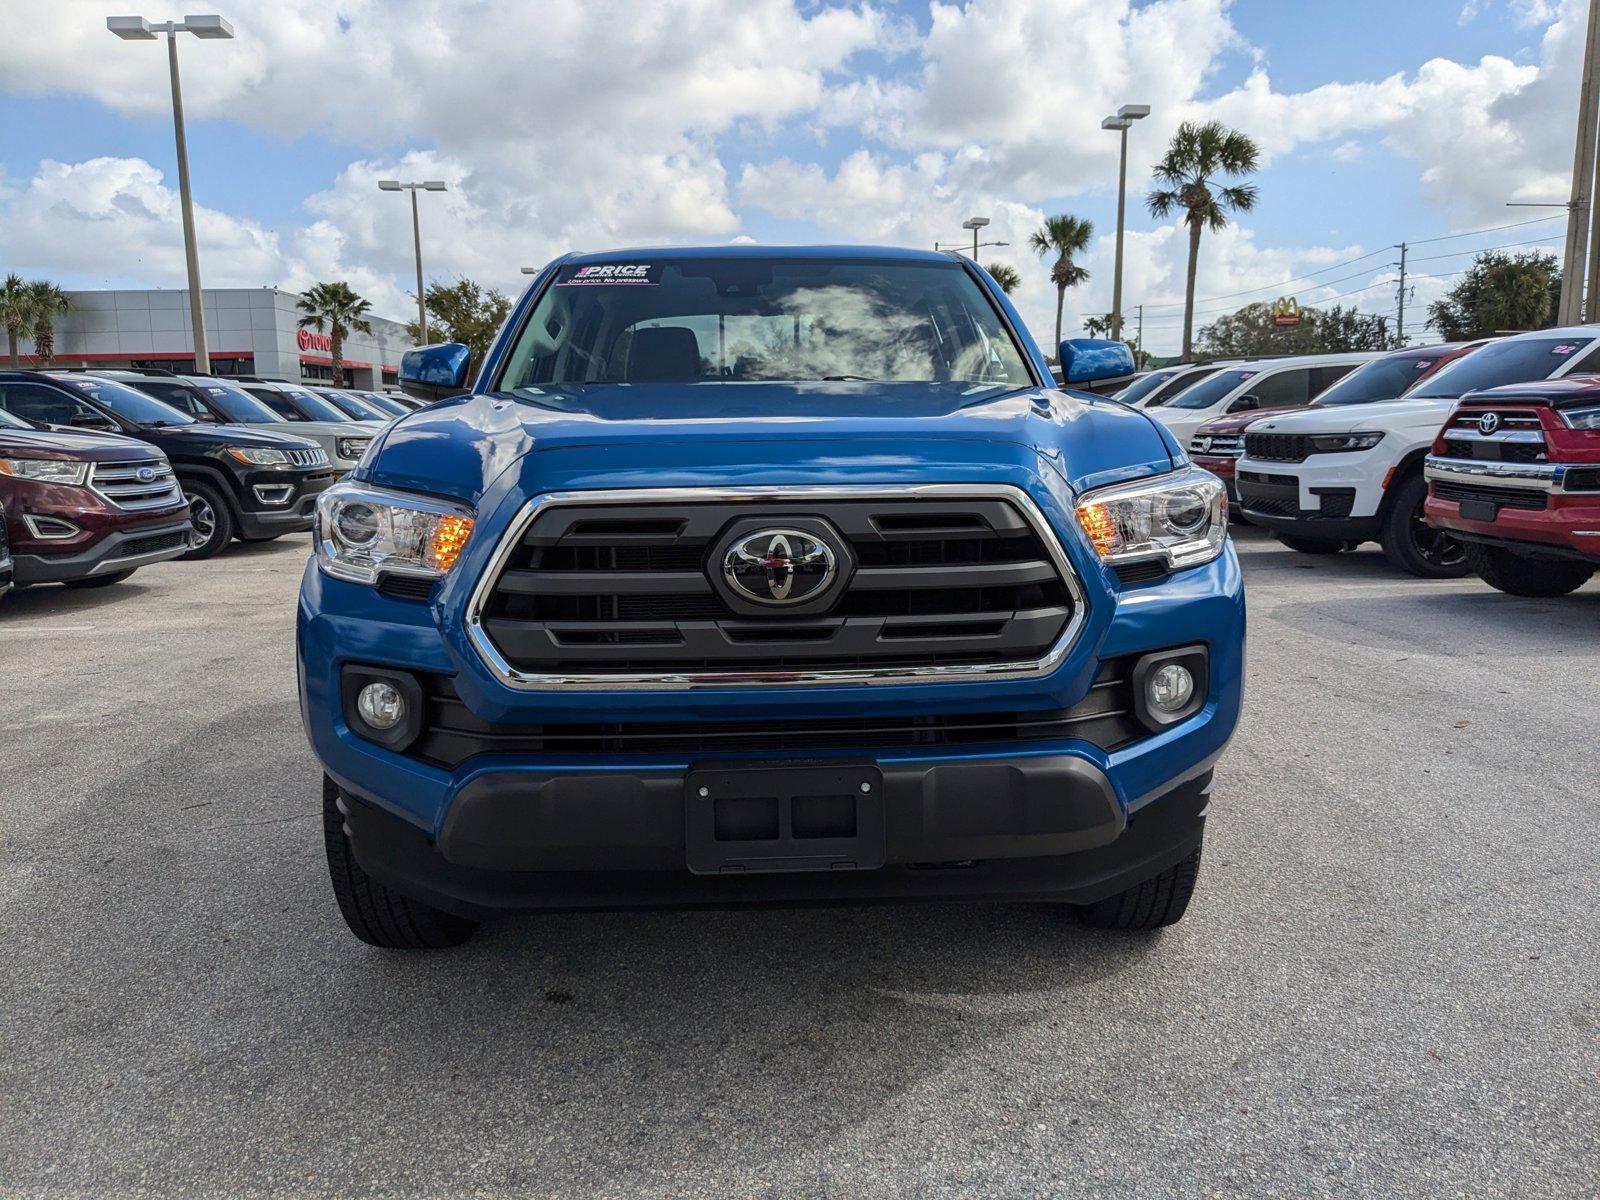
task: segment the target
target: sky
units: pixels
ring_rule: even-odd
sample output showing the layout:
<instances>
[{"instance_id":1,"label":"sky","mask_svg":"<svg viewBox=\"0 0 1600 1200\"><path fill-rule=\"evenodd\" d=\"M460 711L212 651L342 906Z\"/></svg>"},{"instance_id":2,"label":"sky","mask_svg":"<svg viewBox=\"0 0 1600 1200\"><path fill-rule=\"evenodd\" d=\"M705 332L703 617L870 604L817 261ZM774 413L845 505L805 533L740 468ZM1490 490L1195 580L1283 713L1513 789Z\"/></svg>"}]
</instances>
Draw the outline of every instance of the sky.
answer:
<instances>
[{"instance_id":1,"label":"sky","mask_svg":"<svg viewBox=\"0 0 1600 1200\"><path fill-rule=\"evenodd\" d=\"M1122 103L1149 103L1153 112L1130 132L1124 303L1131 335L1142 304L1145 348L1164 355L1179 348L1187 239L1174 219L1154 219L1143 204L1153 166L1180 121L1217 119L1255 138L1263 152L1257 209L1201 243L1196 325L1250 302L1282 296L1394 314L1399 241L1411 245L1407 333L1426 339L1420 316L1484 247L1560 251L1561 213L1506 204L1567 200L1583 34L1583 0L951 0L219 0L235 40L179 42L204 285L300 289L318 280L347 279L382 315L405 319L415 308L408 197L377 190L379 178L444 179L451 190L421 196L425 271L431 281L470 278L515 294L528 283L520 271L566 251L676 244L839 242L926 246L963 240L966 217L989 216L981 257L1022 271L1016 302L1040 343L1053 339L1055 291L1026 238L1049 214L1072 213L1094 222L1088 281L1067 294L1064 337L1111 308L1118 138L1099 124ZM0 0L10 33L0 44L0 268L72 287L183 287L185 278L164 44L120 41L106 30L107 0Z\"/></svg>"}]
</instances>

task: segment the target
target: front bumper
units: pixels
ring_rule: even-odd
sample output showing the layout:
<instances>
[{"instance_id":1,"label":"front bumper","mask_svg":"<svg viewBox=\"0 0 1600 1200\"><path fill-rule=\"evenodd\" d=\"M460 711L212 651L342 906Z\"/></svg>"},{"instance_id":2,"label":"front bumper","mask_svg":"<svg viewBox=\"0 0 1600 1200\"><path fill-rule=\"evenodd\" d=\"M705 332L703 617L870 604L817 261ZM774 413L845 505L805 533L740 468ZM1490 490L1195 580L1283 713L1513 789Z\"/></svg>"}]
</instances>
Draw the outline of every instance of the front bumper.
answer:
<instances>
[{"instance_id":1,"label":"front bumper","mask_svg":"<svg viewBox=\"0 0 1600 1200\"><path fill-rule=\"evenodd\" d=\"M1457 459L1430 455L1424 469L1431 488L1424 511L1428 523L1470 539L1552 556L1600 563L1600 491L1568 491L1565 465L1557 463L1530 464ZM1490 519L1467 517L1462 514L1462 500L1492 504ZM1438 496L1439 484L1452 488L1454 499ZM1541 507L1520 507L1516 500ZM1497 498L1513 503L1495 503Z\"/></svg>"},{"instance_id":2,"label":"front bumper","mask_svg":"<svg viewBox=\"0 0 1600 1200\"><path fill-rule=\"evenodd\" d=\"M256 493L256 488L288 488L288 493L283 502L267 507L241 508L239 515L240 530L246 537L255 538L310 531L313 524L317 498L338 480L340 472L323 466L312 473L295 476L280 472L269 474L262 472L253 473L244 480L246 500L253 505L261 505L264 499Z\"/></svg>"},{"instance_id":3,"label":"front bumper","mask_svg":"<svg viewBox=\"0 0 1600 1200\"><path fill-rule=\"evenodd\" d=\"M189 547L190 520L184 517L116 530L101 537L85 549L59 554L18 553L14 556L14 581L18 586L72 581L134 569L181 556Z\"/></svg>"},{"instance_id":4,"label":"front bumper","mask_svg":"<svg viewBox=\"0 0 1600 1200\"><path fill-rule=\"evenodd\" d=\"M1234 484L1240 509L1250 522L1271 530L1303 537L1340 541L1366 541L1377 537L1381 525L1376 512L1363 516L1352 515L1360 504L1358 489L1347 485L1319 485L1308 490L1303 478L1272 468L1239 465Z\"/></svg>"}]
</instances>

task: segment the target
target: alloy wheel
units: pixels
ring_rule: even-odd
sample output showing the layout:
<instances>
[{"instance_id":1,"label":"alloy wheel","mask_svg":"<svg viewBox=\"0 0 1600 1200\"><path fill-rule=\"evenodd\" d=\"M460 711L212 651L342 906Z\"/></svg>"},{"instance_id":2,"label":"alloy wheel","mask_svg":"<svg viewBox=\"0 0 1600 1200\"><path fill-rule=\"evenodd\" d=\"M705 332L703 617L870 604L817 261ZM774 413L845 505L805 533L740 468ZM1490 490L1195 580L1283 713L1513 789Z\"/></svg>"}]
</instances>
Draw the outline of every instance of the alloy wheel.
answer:
<instances>
[{"instance_id":1,"label":"alloy wheel","mask_svg":"<svg viewBox=\"0 0 1600 1200\"><path fill-rule=\"evenodd\" d=\"M210 503L203 497L196 495L189 495L188 500L192 526L189 545L191 549L197 549L207 544L216 533L216 515Z\"/></svg>"},{"instance_id":2,"label":"alloy wheel","mask_svg":"<svg viewBox=\"0 0 1600 1200\"><path fill-rule=\"evenodd\" d=\"M1431 566L1442 568L1454 568L1464 563L1466 558L1465 546L1461 542L1448 533L1428 525L1423 518L1423 509L1419 506L1412 514L1409 526L1411 541L1418 554Z\"/></svg>"}]
</instances>

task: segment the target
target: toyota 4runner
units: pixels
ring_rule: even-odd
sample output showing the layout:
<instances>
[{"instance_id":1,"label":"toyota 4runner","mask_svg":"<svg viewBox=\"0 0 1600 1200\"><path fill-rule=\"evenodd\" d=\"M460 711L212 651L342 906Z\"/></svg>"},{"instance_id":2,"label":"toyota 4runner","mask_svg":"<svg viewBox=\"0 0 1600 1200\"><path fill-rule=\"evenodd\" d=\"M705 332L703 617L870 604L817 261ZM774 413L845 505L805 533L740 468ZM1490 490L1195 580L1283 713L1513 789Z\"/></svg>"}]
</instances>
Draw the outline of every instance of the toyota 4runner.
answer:
<instances>
[{"instance_id":1,"label":"toyota 4runner","mask_svg":"<svg viewBox=\"0 0 1600 1200\"><path fill-rule=\"evenodd\" d=\"M435 404L390 424L354 471L322 497L297 620L304 724L324 770L324 836L334 894L350 930L368 943L399 948L454 944L488 915L516 909L945 897L1061 900L1098 926L1151 930L1181 917L1195 886L1214 766L1234 731L1242 692L1244 598L1221 486L1141 411L1051 386L1048 364L991 278L962 258L901 249L731 247L567 256L541 270L469 385L465 345L428 346L403 356L402 386ZM1059 358L1068 387L1130 376L1133 359L1121 342L1066 342Z\"/></svg>"}]
</instances>

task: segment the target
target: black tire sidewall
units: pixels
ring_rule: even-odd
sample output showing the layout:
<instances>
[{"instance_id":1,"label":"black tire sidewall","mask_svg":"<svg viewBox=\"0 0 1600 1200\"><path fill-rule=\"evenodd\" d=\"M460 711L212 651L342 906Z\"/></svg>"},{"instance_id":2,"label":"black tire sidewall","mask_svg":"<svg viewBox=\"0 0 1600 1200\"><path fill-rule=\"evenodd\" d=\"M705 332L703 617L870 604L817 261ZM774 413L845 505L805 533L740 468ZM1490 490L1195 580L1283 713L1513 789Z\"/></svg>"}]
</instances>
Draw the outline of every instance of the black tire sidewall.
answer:
<instances>
[{"instance_id":1,"label":"black tire sidewall","mask_svg":"<svg viewBox=\"0 0 1600 1200\"><path fill-rule=\"evenodd\" d=\"M1456 567L1444 567L1428 562L1414 546L1410 531L1411 521L1428 497L1428 483L1419 471L1414 470L1407 473L1396 486L1382 524L1381 543L1385 556L1392 565L1418 578L1437 579L1460 578L1472 573L1464 557Z\"/></svg>"},{"instance_id":2,"label":"black tire sidewall","mask_svg":"<svg viewBox=\"0 0 1600 1200\"><path fill-rule=\"evenodd\" d=\"M222 551L234 538L237 526L231 508L222 493L211 483L201 480L179 480L186 500L192 497L203 499L212 509L215 521L215 527L211 538L201 546L192 548L179 558L184 561L204 560L213 557Z\"/></svg>"}]
</instances>

